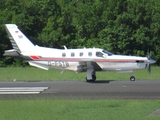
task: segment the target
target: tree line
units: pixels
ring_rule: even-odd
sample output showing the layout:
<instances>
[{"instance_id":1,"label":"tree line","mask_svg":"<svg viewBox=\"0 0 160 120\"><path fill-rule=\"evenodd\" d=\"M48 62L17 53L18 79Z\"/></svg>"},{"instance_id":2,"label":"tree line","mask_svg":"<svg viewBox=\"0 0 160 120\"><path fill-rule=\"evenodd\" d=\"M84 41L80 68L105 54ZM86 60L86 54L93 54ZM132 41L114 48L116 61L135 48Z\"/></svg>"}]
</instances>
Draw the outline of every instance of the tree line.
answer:
<instances>
[{"instance_id":1,"label":"tree line","mask_svg":"<svg viewBox=\"0 0 160 120\"><path fill-rule=\"evenodd\" d=\"M65 45L69 48L96 47L106 49L116 54L121 54L143 56L147 56L147 50L150 49L152 58L153 58L157 61L156 65L160 65L160 4L160 0L15 0L1 0L0 3L0 56L0 66L17 65L21 65L24 63L9 57L4 57L3 54L6 49L11 49L12 47L5 30L4 24L13 23L18 25L23 32L32 42L41 46L45 46L57 48L62 48L62 45Z\"/></svg>"}]
</instances>

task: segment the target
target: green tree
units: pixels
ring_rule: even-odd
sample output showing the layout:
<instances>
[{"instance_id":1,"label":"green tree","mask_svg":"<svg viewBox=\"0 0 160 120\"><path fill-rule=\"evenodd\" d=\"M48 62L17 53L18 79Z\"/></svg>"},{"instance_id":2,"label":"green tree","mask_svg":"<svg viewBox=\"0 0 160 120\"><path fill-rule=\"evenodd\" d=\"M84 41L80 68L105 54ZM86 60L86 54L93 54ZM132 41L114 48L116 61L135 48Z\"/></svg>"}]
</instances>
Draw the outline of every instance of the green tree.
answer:
<instances>
[{"instance_id":1,"label":"green tree","mask_svg":"<svg viewBox=\"0 0 160 120\"><path fill-rule=\"evenodd\" d=\"M151 49L151 53L153 58L157 59L157 65L160 65L160 41L159 43L160 35L160 4L159 0L148 0L150 1L142 0L79 0L42 0L44 1L36 0L29 1L27 0L17 0L16 2L12 0L0 0L0 34L1 38L0 43L0 66L5 66L11 64L22 64L9 57L4 57L3 54L4 50L12 48L11 44L5 31L4 24L9 23L13 23L18 25L19 27L31 41L41 46L46 46L50 47L61 48L63 44L70 48L85 47L98 47L106 49L114 53L146 56L148 49Z\"/></svg>"}]
</instances>

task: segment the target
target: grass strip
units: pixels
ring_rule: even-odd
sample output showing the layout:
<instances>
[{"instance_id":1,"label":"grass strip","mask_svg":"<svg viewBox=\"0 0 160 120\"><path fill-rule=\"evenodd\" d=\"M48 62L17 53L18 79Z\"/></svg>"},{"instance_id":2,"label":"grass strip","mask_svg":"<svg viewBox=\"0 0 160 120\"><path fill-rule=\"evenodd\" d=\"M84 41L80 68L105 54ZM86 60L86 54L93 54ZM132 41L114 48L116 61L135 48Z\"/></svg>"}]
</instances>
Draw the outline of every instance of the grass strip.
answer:
<instances>
[{"instance_id":1,"label":"grass strip","mask_svg":"<svg viewBox=\"0 0 160 120\"><path fill-rule=\"evenodd\" d=\"M72 100L50 99L18 99L16 100L0 100L0 119L3 120L53 120L51 119L60 120L92 120L124 120L158 120L160 119L160 115L153 116L149 116L152 112L159 108L160 108L160 101L158 100Z\"/></svg>"},{"instance_id":2,"label":"grass strip","mask_svg":"<svg viewBox=\"0 0 160 120\"><path fill-rule=\"evenodd\" d=\"M40 80L80 80L84 81L86 77L87 72L82 73L78 73L71 71L65 71L62 73L61 73L62 71L60 70L51 69L47 71L45 70L40 69L32 67L3 67L5 68L0 68L0 80L3 81L8 81L21 80L23 81L28 80L26 81L31 80L37 81ZM152 73L150 74L148 74L147 69L134 71L133 75L136 77L136 80L160 80L160 76L159 71L160 71L160 67L152 67ZM126 73L108 72L97 72L97 80L129 80L130 76L130 74Z\"/></svg>"}]
</instances>

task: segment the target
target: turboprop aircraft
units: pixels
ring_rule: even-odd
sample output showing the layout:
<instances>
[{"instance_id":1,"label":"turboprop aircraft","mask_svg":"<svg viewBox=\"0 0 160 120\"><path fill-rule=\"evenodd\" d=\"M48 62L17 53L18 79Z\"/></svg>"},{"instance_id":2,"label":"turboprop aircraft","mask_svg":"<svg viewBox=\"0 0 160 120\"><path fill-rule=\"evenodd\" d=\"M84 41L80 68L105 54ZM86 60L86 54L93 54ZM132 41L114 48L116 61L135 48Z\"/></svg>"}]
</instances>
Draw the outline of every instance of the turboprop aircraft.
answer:
<instances>
[{"instance_id":1,"label":"turboprop aircraft","mask_svg":"<svg viewBox=\"0 0 160 120\"><path fill-rule=\"evenodd\" d=\"M58 49L52 48L42 47L32 44L30 40L18 29L17 25L13 24L5 24L6 30L8 34L11 43L13 47L13 49L5 51L4 56L10 56L16 58L21 59L29 63L29 65L37 67L43 69L47 70L50 68L55 68L65 70L70 70L78 72L87 72L86 79L88 81L95 81L96 79L96 72L99 71L110 71L127 72L132 74L133 70L142 69L148 67L148 71L150 72L150 64L157 62L155 60L150 58L150 53L148 54L148 58L146 57L131 56L121 55L116 55L106 50L98 48L90 48L72 49L68 49L64 45L64 49ZM135 77L131 75L130 79L131 81L135 81Z\"/></svg>"}]
</instances>

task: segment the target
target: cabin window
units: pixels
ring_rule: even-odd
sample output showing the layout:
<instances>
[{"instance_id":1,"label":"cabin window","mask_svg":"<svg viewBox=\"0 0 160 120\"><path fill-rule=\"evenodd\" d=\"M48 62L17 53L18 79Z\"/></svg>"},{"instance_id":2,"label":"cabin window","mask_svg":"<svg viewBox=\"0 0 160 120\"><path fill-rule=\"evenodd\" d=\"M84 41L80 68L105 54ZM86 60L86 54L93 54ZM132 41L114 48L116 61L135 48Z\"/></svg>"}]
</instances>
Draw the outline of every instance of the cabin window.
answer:
<instances>
[{"instance_id":1,"label":"cabin window","mask_svg":"<svg viewBox=\"0 0 160 120\"><path fill-rule=\"evenodd\" d=\"M71 55L71 57L74 57L75 55L76 54L72 52Z\"/></svg>"},{"instance_id":2,"label":"cabin window","mask_svg":"<svg viewBox=\"0 0 160 120\"><path fill-rule=\"evenodd\" d=\"M82 57L83 56L83 52L80 52L79 56Z\"/></svg>"},{"instance_id":3,"label":"cabin window","mask_svg":"<svg viewBox=\"0 0 160 120\"><path fill-rule=\"evenodd\" d=\"M103 57L103 53L99 52L96 52L96 56L99 57Z\"/></svg>"},{"instance_id":4,"label":"cabin window","mask_svg":"<svg viewBox=\"0 0 160 120\"><path fill-rule=\"evenodd\" d=\"M88 52L88 56L92 56L92 52Z\"/></svg>"},{"instance_id":5,"label":"cabin window","mask_svg":"<svg viewBox=\"0 0 160 120\"><path fill-rule=\"evenodd\" d=\"M62 57L66 57L66 53L62 53Z\"/></svg>"}]
</instances>

